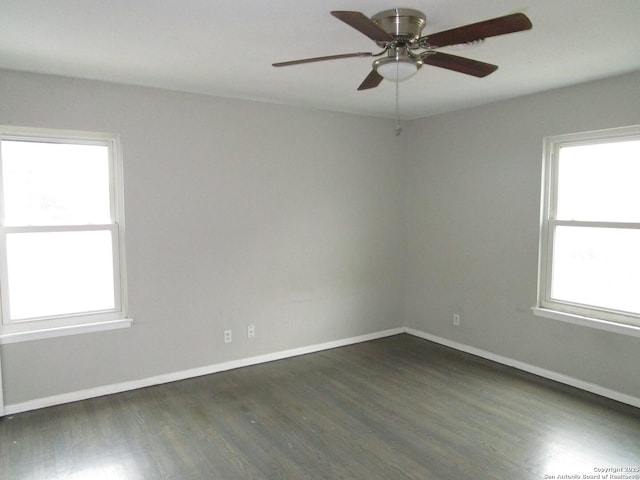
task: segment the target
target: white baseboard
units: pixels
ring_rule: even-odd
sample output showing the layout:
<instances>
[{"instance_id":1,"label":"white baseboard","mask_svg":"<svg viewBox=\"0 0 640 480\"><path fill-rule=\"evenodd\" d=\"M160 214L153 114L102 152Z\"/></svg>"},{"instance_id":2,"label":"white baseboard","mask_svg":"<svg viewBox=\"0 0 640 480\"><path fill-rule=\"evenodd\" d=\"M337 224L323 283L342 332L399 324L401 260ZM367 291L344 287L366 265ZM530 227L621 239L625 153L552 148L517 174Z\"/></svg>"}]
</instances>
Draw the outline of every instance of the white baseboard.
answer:
<instances>
[{"instance_id":1,"label":"white baseboard","mask_svg":"<svg viewBox=\"0 0 640 480\"><path fill-rule=\"evenodd\" d=\"M440 337L411 328L405 327L404 331L409 334L421 338L496 362L574 387L636 407L640 408L640 398L603 387L599 385L587 382L552 371L483 350L464 344Z\"/></svg>"},{"instance_id":2,"label":"white baseboard","mask_svg":"<svg viewBox=\"0 0 640 480\"><path fill-rule=\"evenodd\" d=\"M404 333L405 329L401 327L393 329L337 340L320 344L312 345L236 360L165 374L137 380L108 385L36 399L20 403L4 405L4 416L42 408L118 393L195 377L226 371L234 369L331 349ZM0 415L2 412L2 405L0 405Z\"/></svg>"},{"instance_id":3,"label":"white baseboard","mask_svg":"<svg viewBox=\"0 0 640 480\"><path fill-rule=\"evenodd\" d=\"M405 333L515 368L624 403L640 408L640 398L629 395L529 364L411 328L401 327L349 338L261 355L170 373L132 381L102 386L84 390L46 397L9 405L0 405L0 415L9 415L38 409L137 389L234 369L293 357Z\"/></svg>"}]
</instances>

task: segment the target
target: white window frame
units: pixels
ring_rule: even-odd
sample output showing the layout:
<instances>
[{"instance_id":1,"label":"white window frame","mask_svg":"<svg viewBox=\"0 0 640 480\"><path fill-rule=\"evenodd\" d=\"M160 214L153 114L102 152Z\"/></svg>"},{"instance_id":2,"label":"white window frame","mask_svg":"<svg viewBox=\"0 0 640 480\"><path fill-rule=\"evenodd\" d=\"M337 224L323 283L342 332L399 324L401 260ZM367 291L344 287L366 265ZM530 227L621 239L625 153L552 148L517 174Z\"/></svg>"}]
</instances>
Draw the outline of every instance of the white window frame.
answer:
<instances>
[{"instance_id":1,"label":"white window frame","mask_svg":"<svg viewBox=\"0 0 640 480\"><path fill-rule=\"evenodd\" d=\"M623 222L556 220L558 167L558 154L561 147L604 143L629 140L640 140L640 125L633 126L545 137L543 162L538 275L538 293L537 304L532 310L535 315L589 327L640 337L640 315L603 308L563 301L551 298L551 281L555 226L582 226L608 228L630 228L640 230L640 223Z\"/></svg>"},{"instance_id":2,"label":"white window frame","mask_svg":"<svg viewBox=\"0 0 640 480\"><path fill-rule=\"evenodd\" d=\"M102 225L22 226L4 226L4 207L2 203L2 171L0 162L0 234L0 344L12 343L66 335L124 328L131 326L132 321L127 314L127 291L124 234L123 168L119 137L109 133L45 129L8 126L0 126L0 141L6 140L107 146L109 153L109 168L111 212L111 223ZM24 232L64 232L67 231L79 232L88 231L110 231L112 239L115 308L107 311L81 313L12 321L9 316L7 301L1 301L8 298L8 277L6 251L6 239L8 234Z\"/></svg>"}]
</instances>

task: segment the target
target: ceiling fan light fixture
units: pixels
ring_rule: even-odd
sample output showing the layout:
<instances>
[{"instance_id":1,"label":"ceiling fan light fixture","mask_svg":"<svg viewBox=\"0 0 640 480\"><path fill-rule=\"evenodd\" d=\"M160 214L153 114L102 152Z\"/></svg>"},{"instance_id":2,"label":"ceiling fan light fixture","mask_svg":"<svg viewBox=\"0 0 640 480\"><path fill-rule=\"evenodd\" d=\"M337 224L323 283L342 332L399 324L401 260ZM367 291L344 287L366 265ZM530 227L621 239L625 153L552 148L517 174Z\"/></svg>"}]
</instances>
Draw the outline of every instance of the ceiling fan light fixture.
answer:
<instances>
[{"instance_id":1,"label":"ceiling fan light fixture","mask_svg":"<svg viewBox=\"0 0 640 480\"><path fill-rule=\"evenodd\" d=\"M395 57L387 57L376 60L373 64L373 68L385 79L396 82L400 82L408 79L415 75L422 64L420 60L412 58L408 56L399 56Z\"/></svg>"}]
</instances>

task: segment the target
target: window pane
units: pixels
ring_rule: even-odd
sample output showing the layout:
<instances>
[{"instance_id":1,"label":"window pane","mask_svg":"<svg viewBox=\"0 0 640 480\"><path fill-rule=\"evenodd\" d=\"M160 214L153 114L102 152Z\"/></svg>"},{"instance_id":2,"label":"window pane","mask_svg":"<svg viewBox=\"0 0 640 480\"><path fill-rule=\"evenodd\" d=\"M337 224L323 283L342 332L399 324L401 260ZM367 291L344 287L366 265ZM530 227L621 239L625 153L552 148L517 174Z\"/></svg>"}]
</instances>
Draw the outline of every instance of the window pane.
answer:
<instances>
[{"instance_id":1,"label":"window pane","mask_svg":"<svg viewBox=\"0 0 640 480\"><path fill-rule=\"evenodd\" d=\"M551 297L559 300L635 313L640 313L640 231L629 229L619 229L559 226L555 229L555 246L553 256L553 269Z\"/></svg>"},{"instance_id":2,"label":"window pane","mask_svg":"<svg viewBox=\"0 0 640 480\"><path fill-rule=\"evenodd\" d=\"M562 147L559 152L557 210L557 219L566 220L640 222L640 189L638 183L640 176L640 140Z\"/></svg>"},{"instance_id":3,"label":"window pane","mask_svg":"<svg viewBox=\"0 0 640 480\"><path fill-rule=\"evenodd\" d=\"M16 233L7 235L7 245L10 316L12 320L115 309L112 240L111 231L84 231L74 232Z\"/></svg>"},{"instance_id":4,"label":"window pane","mask_svg":"<svg viewBox=\"0 0 640 480\"><path fill-rule=\"evenodd\" d=\"M6 226L106 224L111 222L110 205L109 151L106 145L93 145L62 144L3 140L1 144L5 224Z\"/></svg>"}]
</instances>

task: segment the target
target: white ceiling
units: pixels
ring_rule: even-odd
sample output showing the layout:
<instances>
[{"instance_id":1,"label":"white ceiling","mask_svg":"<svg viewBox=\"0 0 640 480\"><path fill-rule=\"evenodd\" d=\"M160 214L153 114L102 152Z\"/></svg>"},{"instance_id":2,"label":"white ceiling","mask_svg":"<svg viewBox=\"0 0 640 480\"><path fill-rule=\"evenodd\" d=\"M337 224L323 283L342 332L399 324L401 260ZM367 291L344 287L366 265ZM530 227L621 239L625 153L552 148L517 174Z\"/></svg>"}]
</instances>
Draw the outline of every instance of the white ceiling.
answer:
<instances>
[{"instance_id":1,"label":"white ceiling","mask_svg":"<svg viewBox=\"0 0 640 480\"><path fill-rule=\"evenodd\" d=\"M359 92L355 90L370 70L371 58L355 58L278 68L271 67L272 62L351 52L380 50L370 39L328 14L332 10L357 10L369 16L387 8L415 8L427 14L426 34L516 12L523 12L532 20L533 30L492 38L479 46L460 50L441 50L499 65L498 71L481 79L425 65L416 76L399 85L400 109L402 118L416 118L619 74L640 69L640 0L403 0L399 4L386 0L0 0L0 68L45 73L125 83L383 117L394 117L395 83L384 81L378 88Z\"/></svg>"}]
</instances>

